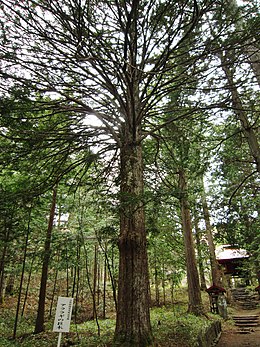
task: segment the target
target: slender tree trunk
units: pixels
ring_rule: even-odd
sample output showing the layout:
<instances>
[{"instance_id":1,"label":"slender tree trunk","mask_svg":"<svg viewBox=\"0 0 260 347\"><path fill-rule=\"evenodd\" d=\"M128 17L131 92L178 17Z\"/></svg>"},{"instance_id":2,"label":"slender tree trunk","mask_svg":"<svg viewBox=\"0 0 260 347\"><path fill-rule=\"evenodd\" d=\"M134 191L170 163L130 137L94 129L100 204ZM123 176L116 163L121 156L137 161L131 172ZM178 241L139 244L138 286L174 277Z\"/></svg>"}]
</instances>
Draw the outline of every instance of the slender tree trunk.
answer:
<instances>
[{"instance_id":1,"label":"slender tree trunk","mask_svg":"<svg viewBox=\"0 0 260 347\"><path fill-rule=\"evenodd\" d=\"M154 268L155 272L155 294L156 306L160 307L160 300L159 283L158 273L157 256L157 251L155 248L156 253L155 258L155 270Z\"/></svg>"},{"instance_id":2,"label":"slender tree trunk","mask_svg":"<svg viewBox=\"0 0 260 347\"><path fill-rule=\"evenodd\" d=\"M75 316L77 316L78 306L79 301L80 285L80 281L82 277L81 278L80 269L80 259L81 255L80 250L80 243L78 238L77 242L78 246L77 259L77 268L76 266L75 270L77 274L76 278L76 295L75 312ZM73 298L74 296L75 294L73 294Z\"/></svg>"},{"instance_id":3,"label":"slender tree trunk","mask_svg":"<svg viewBox=\"0 0 260 347\"><path fill-rule=\"evenodd\" d=\"M27 282L25 294L24 299L23 305L21 313L22 318L23 317L25 309L28 296L30 283L31 279L32 272L33 270L33 266L36 255L36 250L35 248L33 255L30 266L28 279Z\"/></svg>"},{"instance_id":4,"label":"slender tree trunk","mask_svg":"<svg viewBox=\"0 0 260 347\"><path fill-rule=\"evenodd\" d=\"M232 58L230 62L230 60L227 52L224 54L220 52L219 56L221 60L222 68L224 72L228 82L228 89L230 90L232 98L232 103L234 111L237 117L240 122L242 131L248 143L251 154L254 159L256 166L257 171L260 173L260 147L255 130L254 131L254 126L250 124L247 114L244 108L238 91L236 85L231 67L232 62Z\"/></svg>"},{"instance_id":5,"label":"slender tree trunk","mask_svg":"<svg viewBox=\"0 0 260 347\"><path fill-rule=\"evenodd\" d=\"M74 319L76 325L77 321L78 309L79 303L79 291L80 289L79 284L79 280L80 274L79 276L79 271L77 271L78 276L78 280L76 282L76 287L75 304ZM74 298L74 295L73 296Z\"/></svg>"},{"instance_id":6,"label":"slender tree trunk","mask_svg":"<svg viewBox=\"0 0 260 347\"><path fill-rule=\"evenodd\" d=\"M97 264L98 260L97 245L95 245L94 248L94 256L93 273L93 318L95 319L96 310L97 304L97 276L98 272L97 270L98 266Z\"/></svg>"},{"instance_id":7,"label":"slender tree trunk","mask_svg":"<svg viewBox=\"0 0 260 347\"><path fill-rule=\"evenodd\" d=\"M201 200L202 204L203 212L206 228L206 232L209 250L211 269L212 280L213 284L218 285L220 285L220 274L218 268L218 264L216 259L215 250L215 246L212 233L212 229L210 221L210 215L208 207L203 179L202 177L201 180Z\"/></svg>"},{"instance_id":8,"label":"slender tree trunk","mask_svg":"<svg viewBox=\"0 0 260 347\"><path fill-rule=\"evenodd\" d=\"M80 276L80 243L78 237L77 240L77 253L76 251L77 263L75 267L74 265L73 282L71 294L72 297L74 297L75 291L76 286L78 289L78 283Z\"/></svg>"},{"instance_id":9,"label":"slender tree trunk","mask_svg":"<svg viewBox=\"0 0 260 347\"><path fill-rule=\"evenodd\" d=\"M103 280L103 313L102 315L104 320L106 317L106 292L107 276L107 263L106 258L105 256L104 263ZM106 250L106 245L105 247L105 252Z\"/></svg>"},{"instance_id":10,"label":"slender tree trunk","mask_svg":"<svg viewBox=\"0 0 260 347\"><path fill-rule=\"evenodd\" d=\"M54 300L55 295L56 291L58 275L59 270L57 265L57 267L55 271L54 281L53 285L53 289L52 293L50 306L49 313L49 318L53 317L52 316L52 311ZM59 265L60 258L59 260L60 257L58 253L57 262Z\"/></svg>"},{"instance_id":11,"label":"slender tree trunk","mask_svg":"<svg viewBox=\"0 0 260 347\"><path fill-rule=\"evenodd\" d=\"M74 269L74 270L77 275L76 277L74 273L73 290L72 297L74 297L75 295L74 319L76 325L78 312L79 303L80 283L81 280L84 279L84 274L82 274L80 270L81 268L81 244L79 235L77 235L77 265ZM83 282L83 286L84 288L84 284ZM75 294L76 291L76 295Z\"/></svg>"},{"instance_id":12,"label":"slender tree trunk","mask_svg":"<svg viewBox=\"0 0 260 347\"><path fill-rule=\"evenodd\" d=\"M77 270L77 266L74 266L72 270L73 272L72 276L73 278L72 289L71 293L71 297L74 297L76 285Z\"/></svg>"},{"instance_id":13,"label":"slender tree trunk","mask_svg":"<svg viewBox=\"0 0 260 347\"><path fill-rule=\"evenodd\" d=\"M12 296L14 293L15 275L15 273L10 273L8 277L5 289L5 296Z\"/></svg>"},{"instance_id":14,"label":"slender tree trunk","mask_svg":"<svg viewBox=\"0 0 260 347\"><path fill-rule=\"evenodd\" d=\"M163 297L163 304L166 305L166 296L165 281L165 264L163 259L163 267L162 271L163 269L162 276L162 281Z\"/></svg>"},{"instance_id":15,"label":"slender tree trunk","mask_svg":"<svg viewBox=\"0 0 260 347\"><path fill-rule=\"evenodd\" d=\"M5 260L7 248L7 244L5 242L3 249L1 258L0 263L0 304L2 304L4 300L4 284L5 266Z\"/></svg>"},{"instance_id":16,"label":"slender tree trunk","mask_svg":"<svg viewBox=\"0 0 260 347\"><path fill-rule=\"evenodd\" d=\"M28 244L30 231L31 215L31 209L30 207L29 214L28 223L25 240L24 249L23 261L22 270L20 281L19 291L18 295L16 313L14 326L13 335L13 339L15 339L19 315L20 306L21 302L22 289L23 285L23 281L24 277L26 260L27 254Z\"/></svg>"},{"instance_id":17,"label":"slender tree trunk","mask_svg":"<svg viewBox=\"0 0 260 347\"><path fill-rule=\"evenodd\" d=\"M69 294L69 268L68 253L68 239L67 237L65 248L66 246L66 295L68 298Z\"/></svg>"},{"instance_id":18,"label":"slender tree trunk","mask_svg":"<svg viewBox=\"0 0 260 347\"><path fill-rule=\"evenodd\" d=\"M149 306L150 302L149 293L149 281L147 251L146 236L144 216L144 209L142 200L143 196L143 175L142 148L140 143L140 136L138 132L131 134L126 131L123 138L124 143L121 149L121 190L120 194L121 198L120 223L119 252L120 252L119 265L118 300L118 305L115 335L115 344L119 346L139 347L150 346L152 339L152 334L150 320Z\"/></svg>"},{"instance_id":19,"label":"slender tree trunk","mask_svg":"<svg viewBox=\"0 0 260 347\"><path fill-rule=\"evenodd\" d=\"M0 262L0 304L3 303L4 299L4 290L5 270L6 258L8 246L9 240L9 236L10 232L8 227L6 227L5 233L5 237L3 249Z\"/></svg>"},{"instance_id":20,"label":"slender tree trunk","mask_svg":"<svg viewBox=\"0 0 260 347\"><path fill-rule=\"evenodd\" d=\"M112 250L112 265L110 265L109 259L107 251L107 244L104 249L104 247L103 247L100 239L98 238L99 245L101 248L104 254L107 266L107 268L109 275L112 287L113 297L115 305L116 312L117 310L117 303L116 286L114 272L114 263L113 256L114 258L113 251L113 247Z\"/></svg>"},{"instance_id":21,"label":"slender tree trunk","mask_svg":"<svg viewBox=\"0 0 260 347\"><path fill-rule=\"evenodd\" d=\"M53 228L53 224L55 213L56 200L57 194L57 186L53 188L52 202L50 211L48 227L46 235L44 250L44 255L42 268L41 281L39 296L37 316L36 320L34 333L36 334L44 331L44 322L45 306L46 292L48 273L48 269L50 257L51 247L51 237Z\"/></svg>"},{"instance_id":22,"label":"slender tree trunk","mask_svg":"<svg viewBox=\"0 0 260 347\"><path fill-rule=\"evenodd\" d=\"M99 258L98 257L97 270L97 304L99 307L100 303L100 294L101 292L100 285L102 274L102 270Z\"/></svg>"},{"instance_id":23,"label":"slender tree trunk","mask_svg":"<svg viewBox=\"0 0 260 347\"><path fill-rule=\"evenodd\" d=\"M196 261L194 242L192 232L191 219L190 212L187 195L187 184L184 171L182 168L179 173L179 184L180 196L181 214L183 230L186 261L188 286L189 306L188 311L196 315L200 315L203 314L203 309L200 288L199 278Z\"/></svg>"},{"instance_id":24,"label":"slender tree trunk","mask_svg":"<svg viewBox=\"0 0 260 347\"><path fill-rule=\"evenodd\" d=\"M174 302L174 281L172 277L171 282L171 303L173 306Z\"/></svg>"},{"instance_id":25,"label":"slender tree trunk","mask_svg":"<svg viewBox=\"0 0 260 347\"><path fill-rule=\"evenodd\" d=\"M204 267L202 254L201 249L201 244L200 231L198 225L198 221L196 217L195 217L194 221L195 233L196 246L198 255L198 263L200 278L200 286L201 290L206 290L207 286L206 287L205 271Z\"/></svg>"},{"instance_id":26,"label":"slender tree trunk","mask_svg":"<svg viewBox=\"0 0 260 347\"><path fill-rule=\"evenodd\" d=\"M85 243L83 233L81 232L82 233L82 237L84 249L86 262L86 272L87 280L88 284L92 299L93 305L93 319L95 319L97 325L98 331L98 336L100 336L100 327L98 319L96 303L94 292L91 283L89 269L89 263L88 254Z\"/></svg>"},{"instance_id":27,"label":"slender tree trunk","mask_svg":"<svg viewBox=\"0 0 260 347\"><path fill-rule=\"evenodd\" d=\"M118 277L115 270L115 261L114 246L112 246L111 255L111 267L110 264L109 259L107 254L106 253L107 264L112 286L114 303L115 303L115 308L117 312L118 304L117 296L118 284Z\"/></svg>"}]
</instances>

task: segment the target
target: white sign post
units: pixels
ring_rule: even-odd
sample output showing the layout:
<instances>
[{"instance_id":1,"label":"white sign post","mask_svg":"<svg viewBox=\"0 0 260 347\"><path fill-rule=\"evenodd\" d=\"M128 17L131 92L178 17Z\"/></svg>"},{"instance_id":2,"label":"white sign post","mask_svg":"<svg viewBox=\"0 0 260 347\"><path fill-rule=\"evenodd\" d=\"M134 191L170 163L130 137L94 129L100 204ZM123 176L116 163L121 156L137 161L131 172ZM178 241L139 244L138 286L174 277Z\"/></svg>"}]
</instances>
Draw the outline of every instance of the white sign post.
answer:
<instances>
[{"instance_id":1,"label":"white sign post","mask_svg":"<svg viewBox=\"0 0 260 347\"><path fill-rule=\"evenodd\" d=\"M53 327L53 331L59 333L58 342L57 347L60 347L62 332L69 332L71 318L73 302L73 298L65 297L58 297L58 300L56 310L55 318Z\"/></svg>"}]
</instances>

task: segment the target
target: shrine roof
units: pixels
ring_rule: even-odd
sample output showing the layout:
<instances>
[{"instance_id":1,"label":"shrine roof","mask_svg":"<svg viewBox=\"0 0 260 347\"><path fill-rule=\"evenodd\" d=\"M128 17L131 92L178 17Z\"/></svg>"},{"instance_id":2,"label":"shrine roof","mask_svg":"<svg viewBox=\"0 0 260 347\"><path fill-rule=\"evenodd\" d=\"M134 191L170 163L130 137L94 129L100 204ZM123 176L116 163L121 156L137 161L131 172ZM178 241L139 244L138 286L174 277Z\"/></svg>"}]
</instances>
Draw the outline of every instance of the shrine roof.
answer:
<instances>
[{"instance_id":1,"label":"shrine roof","mask_svg":"<svg viewBox=\"0 0 260 347\"><path fill-rule=\"evenodd\" d=\"M249 256L248 252L244 249L241 249L229 246L230 245L224 245L216 248L216 259L219 260L226 260L239 259L248 258Z\"/></svg>"}]
</instances>

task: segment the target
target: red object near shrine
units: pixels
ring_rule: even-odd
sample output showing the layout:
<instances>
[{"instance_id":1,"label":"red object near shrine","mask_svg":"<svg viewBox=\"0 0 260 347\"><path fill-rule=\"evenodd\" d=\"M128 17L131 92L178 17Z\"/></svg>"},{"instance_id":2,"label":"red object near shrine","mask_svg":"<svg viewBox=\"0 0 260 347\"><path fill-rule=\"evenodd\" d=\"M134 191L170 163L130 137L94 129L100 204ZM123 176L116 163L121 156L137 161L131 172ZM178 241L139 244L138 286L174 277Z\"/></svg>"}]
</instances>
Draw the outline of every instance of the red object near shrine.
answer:
<instances>
[{"instance_id":1,"label":"red object near shrine","mask_svg":"<svg viewBox=\"0 0 260 347\"><path fill-rule=\"evenodd\" d=\"M219 313L218 302L219 295L223 295L226 291L225 289L221 287L214 284L212 286L206 289L206 291L209 295L210 303L210 309L212 313Z\"/></svg>"},{"instance_id":2,"label":"red object near shrine","mask_svg":"<svg viewBox=\"0 0 260 347\"><path fill-rule=\"evenodd\" d=\"M206 292L210 293L208 294L212 293L216 294L225 293L226 291L225 289L221 287L214 284L212 286L206 289Z\"/></svg>"}]
</instances>

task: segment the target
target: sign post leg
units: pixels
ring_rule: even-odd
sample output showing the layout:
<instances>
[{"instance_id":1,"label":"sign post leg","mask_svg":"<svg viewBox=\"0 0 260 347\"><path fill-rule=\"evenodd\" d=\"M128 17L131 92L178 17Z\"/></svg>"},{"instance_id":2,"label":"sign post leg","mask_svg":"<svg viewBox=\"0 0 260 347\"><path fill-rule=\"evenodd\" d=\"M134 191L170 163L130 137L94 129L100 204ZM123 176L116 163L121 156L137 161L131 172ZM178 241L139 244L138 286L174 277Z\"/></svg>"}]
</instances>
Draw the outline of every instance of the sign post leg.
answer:
<instances>
[{"instance_id":1,"label":"sign post leg","mask_svg":"<svg viewBox=\"0 0 260 347\"><path fill-rule=\"evenodd\" d=\"M60 347L62 334L63 333L59 332L58 340L57 347Z\"/></svg>"}]
</instances>

